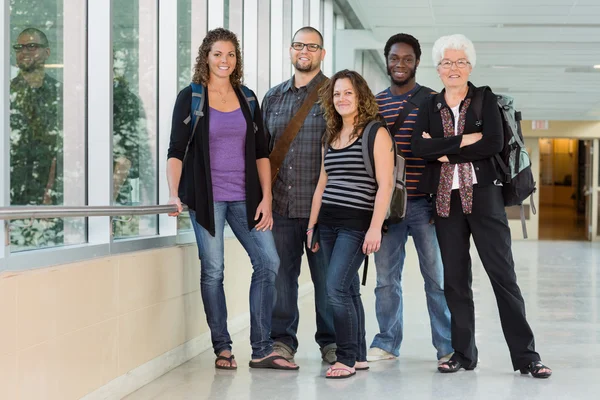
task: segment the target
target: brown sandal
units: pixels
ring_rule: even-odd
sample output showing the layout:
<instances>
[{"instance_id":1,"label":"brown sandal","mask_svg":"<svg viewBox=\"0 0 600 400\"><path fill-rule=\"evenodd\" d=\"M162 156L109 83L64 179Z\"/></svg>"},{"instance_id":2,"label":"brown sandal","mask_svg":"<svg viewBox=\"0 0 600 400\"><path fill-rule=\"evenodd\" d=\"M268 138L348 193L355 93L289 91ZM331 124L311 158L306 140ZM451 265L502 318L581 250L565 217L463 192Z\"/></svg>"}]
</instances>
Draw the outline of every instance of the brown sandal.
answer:
<instances>
[{"instance_id":1,"label":"brown sandal","mask_svg":"<svg viewBox=\"0 0 600 400\"><path fill-rule=\"evenodd\" d=\"M229 357L221 356L217 356L217 357L215 361L215 368L219 369L228 370L236 370L238 366L233 366L234 354ZM216 364L220 361L225 361L229 362L229 366L224 366Z\"/></svg>"}]
</instances>

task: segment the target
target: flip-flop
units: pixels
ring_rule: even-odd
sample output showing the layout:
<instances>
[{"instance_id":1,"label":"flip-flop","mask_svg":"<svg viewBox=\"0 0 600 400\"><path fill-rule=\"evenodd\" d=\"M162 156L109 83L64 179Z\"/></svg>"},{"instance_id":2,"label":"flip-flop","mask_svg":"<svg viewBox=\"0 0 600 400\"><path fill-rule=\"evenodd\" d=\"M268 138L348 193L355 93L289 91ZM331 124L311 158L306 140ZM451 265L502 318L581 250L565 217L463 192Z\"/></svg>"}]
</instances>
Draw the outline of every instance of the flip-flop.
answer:
<instances>
[{"instance_id":1,"label":"flip-flop","mask_svg":"<svg viewBox=\"0 0 600 400\"><path fill-rule=\"evenodd\" d=\"M366 367L361 368L355 367L355 371L365 371L370 369L370 367L368 366Z\"/></svg>"},{"instance_id":2,"label":"flip-flop","mask_svg":"<svg viewBox=\"0 0 600 400\"><path fill-rule=\"evenodd\" d=\"M234 354L229 357L221 356L217 356L216 360L215 361L215 368L219 369L228 370L236 370L238 366L233 366ZM229 366L225 366L219 365L216 363L219 361L225 361L229 362Z\"/></svg>"},{"instance_id":3,"label":"flip-flop","mask_svg":"<svg viewBox=\"0 0 600 400\"><path fill-rule=\"evenodd\" d=\"M280 360L289 361L285 359L287 358L277 355L268 357L260 361L250 361L248 365L252 368L272 369L283 370L298 370L300 366L290 367L285 366L275 363L276 360Z\"/></svg>"},{"instance_id":4,"label":"flip-flop","mask_svg":"<svg viewBox=\"0 0 600 400\"><path fill-rule=\"evenodd\" d=\"M333 376L329 375L324 376L327 379L346 379L351 377L355 375L356 373L357 372L352 372L350 369L341 367L342 368L336 368L330 367L327 372L332 372L340 370L342 370L350 373L346 375Z\"/></svg>"}]
</instances>

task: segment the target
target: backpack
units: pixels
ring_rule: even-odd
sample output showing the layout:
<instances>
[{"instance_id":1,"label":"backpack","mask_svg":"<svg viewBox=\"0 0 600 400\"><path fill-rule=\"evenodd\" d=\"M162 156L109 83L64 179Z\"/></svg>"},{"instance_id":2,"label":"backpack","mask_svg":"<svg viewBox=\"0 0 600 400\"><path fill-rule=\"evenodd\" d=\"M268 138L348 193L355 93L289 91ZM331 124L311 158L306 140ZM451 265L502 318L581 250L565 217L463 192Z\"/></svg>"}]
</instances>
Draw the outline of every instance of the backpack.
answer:
<instances>
[{"instance_id":1,"label":"backpack","mask_svg":"<svg viewBox=\"0 0 600 400\"><path fill-rule=\"evenodd\" d=\"M377 120L373 120L367 124L363 131L362 142L362 154L364 165L369 176L372 178L376 177L375 165L373 153L374 151L374 144L377 132L380 127L385 127L391 137L394 151L394 171L393 175L395 184L387 214L386 215L386 224L400 223L405 217L407 205L406 170L406 160L397 151L393 135L387 129L383 123Z\"/></svg>"},{"instance_id":2,"label":"backpack","mask_svg":"<svg viewBox=\"0 0 600 400\"><path fill-rule=\"evenodd\" d=\"M523 202L529 197L532 213L536 215L536 211L533 196L536 190L536 184L531 167L531 161L525 146L521 126L521 113L514 109L514 99L509 96L495 94L500 111L502 120L504 139L504 146L501 152L495 155L495 159L503 174L502 182L504 203L506 207L520 205L520 214L524 238L527 238L527 234ZM486 90L491 90L488 86L476 88L472 103L477 119L477 126L483 126L482 113L484 94Z\"/></svg>"},{"instance_id":3,"label":"backpack","mask_svg":"<svg viewBox=\"0 0 600 400\"><path fill-rule=\"evenodd\" d=\"M192 89L191 114L182 122L187 125L191 123L191 132L186 149L184 159L184 166L185 164L185 160L187 156L189 148L195 135L197 125L199 121L204 115L203 111L205 99L205 88L203 85L192 82L190 85ZM258 102L254 94L250 89L243 85L242 84L241 88L249 108L253 117L257 108ZM254 133L258 132L258 127L253 121Z\"/></svg>"},{"instance_id":4,"label":"backpack","mask_svg":"<svg viewBox=\"0 0 600 400\"><path fill-rule=\"evenodd\" d=\"M398 153L396 142L394 138L395 133L404 123L409 114L416 108L420 106L430 95L431 89L420 86L407 100L398 115L391 129L387 129L391 136L395 154L394 184L394 189L386 218L385 225L401 222L405 218L407 203L406 172L406 160ZM373 155L374 142L377 130L381 126L386 126L380 123L377 127L366 125L363 135L363 146L363 158L367 172L371 178L375 178L375 165ZM371 121L371 125L378 121Z\"/></svg>"}]
</instances>

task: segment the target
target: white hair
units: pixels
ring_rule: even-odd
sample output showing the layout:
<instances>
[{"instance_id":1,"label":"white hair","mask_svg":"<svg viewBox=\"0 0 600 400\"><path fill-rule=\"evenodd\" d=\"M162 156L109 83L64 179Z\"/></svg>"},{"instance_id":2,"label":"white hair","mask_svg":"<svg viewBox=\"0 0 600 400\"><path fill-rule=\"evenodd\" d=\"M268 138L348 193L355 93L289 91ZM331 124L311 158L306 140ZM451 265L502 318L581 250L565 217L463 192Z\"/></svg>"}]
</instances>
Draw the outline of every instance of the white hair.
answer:
<instances>
[{"instance_id":1,"label":"white hair","mask_svg":"<svg viewBox=\"0 0 600 400\"><path fill-rule=\"evenodd\" d=\"M433 46L432 53L433 62L436 67L444 57L446 50L461 50L465 52L467 60L468 60L473 68L476 66L476 53L472 41L462 34L453 34L455 35L444 36L437 39Z\"/></svg>"}]
</instances>

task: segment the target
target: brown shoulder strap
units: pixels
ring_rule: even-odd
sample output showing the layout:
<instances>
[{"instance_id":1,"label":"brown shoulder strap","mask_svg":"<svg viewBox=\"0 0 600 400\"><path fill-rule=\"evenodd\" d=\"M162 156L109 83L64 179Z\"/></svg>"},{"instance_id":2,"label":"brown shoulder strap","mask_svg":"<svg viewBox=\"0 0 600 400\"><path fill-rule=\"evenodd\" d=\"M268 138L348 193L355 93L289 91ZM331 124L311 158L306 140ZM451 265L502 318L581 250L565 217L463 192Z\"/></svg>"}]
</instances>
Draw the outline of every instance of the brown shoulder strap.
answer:
<instances>
[{"instance_id":1,"label":"brown shoulder strap","mask_svg":"<svg viewBox=\"0 0 600 400\"><path fill-rule=\"evenodd\" d=\"M311 108L317 100L319 95L319 90L329 79L324 79L317 84L313 90L309 92L301 107L290 120L281 136L277 141L269 157L271 166L271 172L272 182L274 183L278 173L291 145L303 124Z\"/></svg>"}]
</instances>

